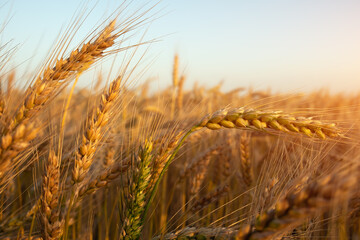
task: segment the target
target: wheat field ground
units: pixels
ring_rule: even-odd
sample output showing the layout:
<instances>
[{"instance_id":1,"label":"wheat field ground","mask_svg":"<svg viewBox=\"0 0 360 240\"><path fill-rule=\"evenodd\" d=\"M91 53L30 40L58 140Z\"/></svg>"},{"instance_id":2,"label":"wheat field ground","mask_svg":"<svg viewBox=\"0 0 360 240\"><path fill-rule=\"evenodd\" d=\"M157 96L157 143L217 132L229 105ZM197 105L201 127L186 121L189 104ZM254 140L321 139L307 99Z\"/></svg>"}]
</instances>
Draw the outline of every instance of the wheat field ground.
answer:
<instances>
[{"instance_id":1,"label":"wheat field ground","mask_svg":"<svg viewBox=\"0 0 360 240\"><path fill-rule=\"evenodd\" d=\"M170 87L152 92L152 81L131 85L134 69L126 61L138 61L132 51L147 47L152 40L125 46L123 42L148 20L146 9L120 21L121 12L112 15L75 49L68 49L67 44L71 40L72 28L59 42L39 70L35 71L30 79L22 80L16 69L8 67L13 54L5 45L0 45L0 78L1 82L0 105L0 239L230 239L244 240L279 239L360 239L360 134L360 94L332 94L325 90L303 93L275 94L270 91L256 91L247 87L239 87L226 92L221 90L221 85L184 88L187 77L182 64L181 53L174 55ZM76 89L77 80L105 58L125 51L131 57L115 69L121 69L114 79L98 75L92 89Z\"/></svg>"}]
</instances>

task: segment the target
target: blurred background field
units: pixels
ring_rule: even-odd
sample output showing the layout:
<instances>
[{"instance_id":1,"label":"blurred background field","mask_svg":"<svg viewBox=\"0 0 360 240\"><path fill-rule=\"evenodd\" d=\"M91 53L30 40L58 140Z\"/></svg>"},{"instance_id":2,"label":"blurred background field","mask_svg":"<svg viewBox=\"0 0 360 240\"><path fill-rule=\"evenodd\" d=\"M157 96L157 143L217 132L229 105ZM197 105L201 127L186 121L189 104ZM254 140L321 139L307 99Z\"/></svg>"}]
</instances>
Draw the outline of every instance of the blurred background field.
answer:
<instances>
[{"instance_id":1,"label":"blurred background field","mask_svg":"<svg viewBox=\"0 0 360 240\"><path fill-rule=\"evenodd\" d=\"M155 2L127 1L121 4L110 1L76 3L72 2L9 1L0 6L3 25L0 35L0 77L1 81L0 110L0 239L291 239L360 239L360 204L359 127L360 114L359 77L360 29L358 25L360 5L356 2L316 1L266 3L262 2L214 1L181 2L177 1L162 1L154 6Z\"/></svg>"}]
</instances>

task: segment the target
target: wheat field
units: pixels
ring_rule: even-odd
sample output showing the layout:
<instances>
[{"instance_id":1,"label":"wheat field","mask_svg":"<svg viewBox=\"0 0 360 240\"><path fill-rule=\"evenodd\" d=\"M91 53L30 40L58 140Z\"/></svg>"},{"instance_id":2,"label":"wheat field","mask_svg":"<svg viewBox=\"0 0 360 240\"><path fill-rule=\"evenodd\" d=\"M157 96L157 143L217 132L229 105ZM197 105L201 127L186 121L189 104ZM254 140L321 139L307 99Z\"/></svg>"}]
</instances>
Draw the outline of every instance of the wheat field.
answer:
<instances>
[{"instance_id":1,"label":"wheat field","mask_svg":"<svg viewBox=\"0 0 360 240\"><path fill-rule=\"evenodd\" d=\"M41 67L23 87L15 84L24 80L18 77L16 68L9 70L8 63L13 55L0 46L0 78L1 82L0 105L1 130L0 159L0 239L229 239L243 240L278 239L360 239L360 133L360 94L332 94L325 90L304 93L275 94L270 91L256 91L246 87L223 92L220 85L183 88L187 78L183 70L181 54L174 55L171 81L168 88L152 92L150 81L135 85L131 84L133 69L125 63L115 78L108 78L98 75L94 89L76 89L76 83L80 77L108 56L141 48L153 42L142 41L134 45L125 46L121 43L146 22L148 10L121 20L121 12L110 17L74 50L66 48L72 34L65 36Z\"/></svg>"}]
</instances>

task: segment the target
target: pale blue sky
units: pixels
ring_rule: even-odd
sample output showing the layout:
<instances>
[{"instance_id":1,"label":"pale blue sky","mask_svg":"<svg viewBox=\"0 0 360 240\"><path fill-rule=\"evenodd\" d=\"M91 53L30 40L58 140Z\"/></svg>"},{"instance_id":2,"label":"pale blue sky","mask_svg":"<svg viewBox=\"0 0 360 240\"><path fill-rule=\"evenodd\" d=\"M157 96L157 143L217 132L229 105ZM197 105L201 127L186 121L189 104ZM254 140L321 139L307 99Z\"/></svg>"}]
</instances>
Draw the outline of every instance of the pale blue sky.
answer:
<instances>
[{"instance_id":1,"label":"pale blue sky","mask_svg":"<svg viewBox=\"0 0 360 240\"><path fill-rule=\"evenodd\" d=\"M261 1L217 0L163 0L156 8L159 18L153 21L147 33L147 38L162 37L160 42L152 44L146 56L148 61L155 59L145 75L157 78L155 84L162 86L171 84L172 59L175 52L180 54L180 67L188 75L187 86L191 87L196 80L202 85L215 85L221 80L225 80L224 89L228 90L233 87L252 86L256 89L265 89L270 86L274 91L306 91L328 86L334 91L360 91L360 1L338 0ZM1 37L2 42L13 38L13 44L20 43L17 56L14 60L17 64L33 56L36 51L37 55L24 65L39 63L44 57L59 33L60 28L66 26L83 1L65 0L60 1L50 0L0 0L5 5L0 8L0 19L3 23L9 11L10 20ZM101 20L122 2L110 0L97 1L95 8L78 33L79 41ZM129 12L147 2L138 0L129 7ZM94 6L96 1L88 1L88 6ZM82 81L81 86L88 84Z\"/></svg>"}]
</instances>

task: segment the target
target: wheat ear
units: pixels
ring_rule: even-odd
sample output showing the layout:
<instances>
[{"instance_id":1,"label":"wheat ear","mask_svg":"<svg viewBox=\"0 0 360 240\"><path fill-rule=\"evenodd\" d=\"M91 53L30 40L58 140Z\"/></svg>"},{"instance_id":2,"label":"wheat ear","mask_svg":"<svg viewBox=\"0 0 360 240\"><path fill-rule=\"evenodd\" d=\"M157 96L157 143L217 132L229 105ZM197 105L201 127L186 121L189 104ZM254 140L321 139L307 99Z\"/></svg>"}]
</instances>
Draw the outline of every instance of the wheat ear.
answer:
<instances>
[{"instance_id":1,"label":"wheat ear","mask_svg":"<svg viewBox=\"0 0 360 240\"><path fill-rule=\"evenodd\" d=\"M59 161L54 152L50 151L48 159L46 166L46 170L45 174L43 178L42 190L41 203L41 219L43 226L43 236L44 240L52 240L59 239L62 234L62 223L59 219L59 207L58 209L60 191L59 190L59 184L60 172Z\"/></svg>"},{"instance_id":2,"label":"wheat ear","mask_svg":"<svg viewBox=\"0 0 360 240\"><path fill-rule=\"evenodd\" d=\"M310 118L296 117L277 111L266 112L250 109L245 110L244 108L236 108L229 111L225 110L220 110L211 115L204 117L197 126L197 128L201 128L205 127L212 130L217 130L223 128L244 128L258 130L272 129L280 132L291 133L300 133L313 138L327 139L325 138L335 138L341 136L340 131L333 123L327 124Z\"/></svg>"},{"instance_id":3,"label":"wheat ear","mask_svg":"<svg viewBox=\"0 0 360 240\"><path fill-rule=\"evenodd\" d=\"M152 157L151 153L153 145L151 141L146 141L144 147L140 148L139 154L135 157L135 167L133 172L131 178L129 186L129 197L127 202L127 206L125 215L125 219L123 223L123 230L121 234L121 239L138 239L142 230L143 225L142 218L144 213L146 202L146 190L150 181L151 173L150 164Z\"/></svg>"},{"instance_id":4,"label":"wheat ear","mask_svg":"<svg viewBox=\"0 0 360 240\"><path fill-rule=\"evenodd\" d=\"M103 56L105 50L113 45L115 40L118 36L118 34L113 34L115 27L115 19L107 26L93 42L89 42L85 44L79 49L72 51L69 57L65 59L61 58L57 60L54 67L47 66L41 75L37 77L37 78L33 85L27 91L25 100L17 111L14 118L10 122L7 132L11 131L21 123L25 122L31 118L47 101L61 90L61 86L65 84L67 79L86 70L97 60Z\"/></svg>"},{"instance_id":5,"label":"wheat ear","mask_svg":"<svg viewBox=\"0 0 360 240\"><path fill-rule=\"evenodd\" d=\"M173 73L172 79L173 83L173 86L171 98L171 110L170 115L172 121L174 116L175 111L176 97L176 92L175 92L177 87L178 87L179 82L178 75L178 70L179 64L178 59L178 55L176 54L174 58Z\"/></svg>"},{"instance_id":6,"label":"wheat ear","mask_svg":"<svg viewBox=\"0 0 360 240\"><path fill-rule=\"evenodd\" d=\"M186 77L187 76L182 75L180 78L178 85L176 100L177 104L178 111L182 111L183 105L183 87Z\"/></svg>"},{"instance_id":7,"label":"wheat ear","mask_svg":"<svg viewBox=\"0 0 360 240\"><path fill-rule=\"evenodd\" d=\"M116 151L115 146L115 142L113 137L111 136L107 139L106 144L107 142L105 149L105 155L103 159L103 167L105 168L109 167L114 164L115 159L114 159Z\"/></svg>"},{"instance_id":8,"label":"wheat ear","mask_svg":"<svg viewBox=\"0 0 360 240\"><path fill-rule=\"evenodd\" d=\"M173 86L174 88L178 86L179 82L178 71L179 73L179 59L178 54L175 54L174 59L173 68L173 72L172 76Z\"/></svg>"},{"instance_id":9,"label":"wheat ear","mask_svg":"<svg viewBox=\"0 0 360 240\"><path fill-rule=\"evenodd\" d=\"M86 194L90 194L94 193L99 189L106 186L108 184L112 181L114 180L127 170L128 170L129 166L121 163L115 163L107 169L95 177L95 179L86 184L80 188L78 197L81 198L85 196Z\"/></svg>"},{"instance_id":10,"label":"wheat ear","mask_svg":"<svg viewBox=\"0 0 360 240\"><path fill-rule=\"evenodd\" d=\"M251 165L250 152L250 148L249 144L250 140L249 136L245 133L244 132L241 136L240 141L240 145L241 159L240 157L241 172L242 178L247 187L251 187L254 178L253 173L253 169Z\"/></svg>"},{"instance_id":11,"label":"wheat ear","mask_svg":"<svg viewBox=\"0 0 360 240\"><path fill-rule=\"evenodd\" d=\"M85 177L93 161L93 157L100 139L103 133L103 127L108 123L109 119L110 109L111 107L118 97L120 88L121 79L120 77L111 83L107 92L101 95L100 106L96 110L95 116L89 119L88 125L82 138L82 142L78 149L76 153L74 167L72 173L72 180L74 184L82 181Z\"/></svg>"},{"instance_id":12,"label":"wheat ear","mask_svg":"<svg viewBox=\"0 0 360 240\"><path fill-rule=\"evenodd\" d=\"M156 157L155 158L151 165L152 165L151 177L150 182L148 186L148 190L152 189L154 186L160 175L160 174L169 158L171 153L177 145L179 141L183 134L184 133L180 130L177 134L172 137L168 143L161 144L157 151ZM161 140L157 141L155 141L154 144L158 144Z\"/></svg>"},{"instance_id":13,"label":"wheat ear","mask_svg":"<svg viewBox=\"0 0 360 240\"><path fill-rule=\"evenodd\" d=\"M10 166L13 160L18 154L24 150L30 145L30 141L34 139L38 133L39 129L34 126L34 123L26 124L26 125L22 124L18 125L16 129L13 132L3 135L1 139L0 154L0 184L2 184L3 180L2 178L6 172L8 172L16 166ZM0 189L0 194L2 191L2 186Z\"/></svg>"}]
</instances>

